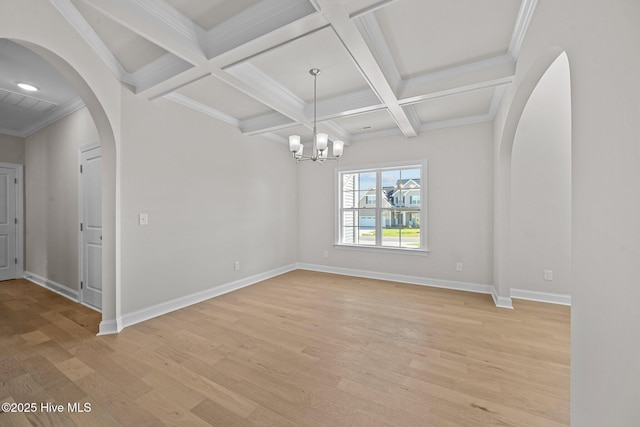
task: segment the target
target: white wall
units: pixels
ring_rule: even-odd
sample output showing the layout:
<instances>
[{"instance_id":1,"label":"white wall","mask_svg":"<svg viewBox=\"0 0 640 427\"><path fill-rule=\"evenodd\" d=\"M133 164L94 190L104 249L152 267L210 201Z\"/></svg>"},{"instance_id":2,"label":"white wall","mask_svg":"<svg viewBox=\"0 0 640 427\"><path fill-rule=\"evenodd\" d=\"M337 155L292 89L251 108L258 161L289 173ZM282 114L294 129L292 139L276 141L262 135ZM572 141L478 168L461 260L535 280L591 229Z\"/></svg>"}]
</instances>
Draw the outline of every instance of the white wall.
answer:
<instances>
[{"instance_id":1,"label":"white wall","mask_svg":"<svg viewBox=\"0 0 640 427\"><path fill-rule=\"evenodd\" d=\"M508 285L513 288L531 291L570 295L571 265L571 98L569 72L569 65L566 55L562 55L552 65L544 75L534 90L525 107L516 131L512 154L511 175L511 223ZM552 270L553 281L544 280L543 270Z\"/></svg>"},{"instance_id":2,"label":"white wall","mask_svg":"<svg viewBox=\"0 0 640 427\"><path fill-rule=\"evenodd\" d=\"M506 96L496 123L498 137L503 124L511 125L508 112L519 100L519 89L530 84L530 70L535 70L553 50L566 49L571 67L572 99L572 340L571 420L574 427L640 425L640 341L639 278L640 240L640 97L640 51L637 47L640 34L637 18L640 14L640 3L634 0L620 0L609 2L574 0L562 1L540 0L519 58L516 79ZM496 195L500 195L501 182L496 182Z\"/></svg>"},{"instance_id":3,"label":"white wall","mask_svg":"<svg viewBox=\"0 0 640 427\"><path fill-rule=\"evenodd\" d=\"M24 139L19 137L11 136L3 134L0 134L0 162L19 164L24 164Z\"/></svg>"},{"instance_id":4,"label":"white wall","mask_svg":"<svg viewBox=\"0 0 640 427\"><path fill-rule=\"evenodd\" d=\"M79 291L78 265L79 255L78 250L79 228L78 205L79 181L79 147L98 140L96 128L87 109L84 108L25 138L25 233L26 264L25 270L75 291Z\"/></svg>"},{"instance_id":5,"label":"white wall","mask_svg":"<svg viewBox=\"0 0 640 427\"><path fill-rule=\"evenodd\" d=\"M266 272L295 262L297 242L297 197L290 184L296 182L296 165L291 160L286 146L258 137L243 137L238 129L166 100L147 101L123 90L123 108L122 193L122 287L123 315L183 296L213 288L253 275ZM138 226L138 213L149 213L149 226ZM235 260L240 261L240 271L234 271Z\"/></svg>"},{"instance_id":6,"label":"white wall","mask_svg":"<svg viewBox=\"0 0 640 427\"><path fill-rule=\"evenodd\" d=\"M426 132L415 138L407 139L403 137L383 138L359 142L345 148L345 154L338 164L328 163L323 165L304 163L299 165L298 192L300 229L299 236L299 258L301 262L333 267L367 270L374 272L485 284L492 284L492 123L485 123ZM336 167L357 167L427 159L428 247L430 252L427 256L409 255L394 253L375 253L333 247L335 192L334 181ZM457 261L464 262L464 272L456 272L455 268ZM323 258L324 249L329 251L329 258Z\"/></svg>"}]
</instances>

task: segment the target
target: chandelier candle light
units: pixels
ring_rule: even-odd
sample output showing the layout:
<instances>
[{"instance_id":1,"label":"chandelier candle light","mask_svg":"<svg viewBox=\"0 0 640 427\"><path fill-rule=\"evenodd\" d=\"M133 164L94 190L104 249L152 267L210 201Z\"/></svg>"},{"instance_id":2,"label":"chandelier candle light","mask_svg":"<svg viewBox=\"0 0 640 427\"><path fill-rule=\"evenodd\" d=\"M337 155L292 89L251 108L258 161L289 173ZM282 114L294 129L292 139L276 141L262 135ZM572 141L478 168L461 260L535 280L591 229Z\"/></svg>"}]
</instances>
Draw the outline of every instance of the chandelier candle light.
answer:
<instances>
[{"instance_id":1,"label":"chandelier candle light","mask_svg":"<svg viewBox=\"0 0 640 427\"><path fill-rule=\"evenodd\" d=\"M333 141L333 156L328 156L328 135L325 133L318 133L316 119L317 95L317 77L320 73L320 69L314 68L308 71L314 78L314 105L312 154L310 155L303 155L304 146L301 142L300 135L293 135L289 136L289 148L297 162L309 160L322 163L327 160L339 160L343 153L344 142L340 140Z\"/></svg>"}]
</instances>

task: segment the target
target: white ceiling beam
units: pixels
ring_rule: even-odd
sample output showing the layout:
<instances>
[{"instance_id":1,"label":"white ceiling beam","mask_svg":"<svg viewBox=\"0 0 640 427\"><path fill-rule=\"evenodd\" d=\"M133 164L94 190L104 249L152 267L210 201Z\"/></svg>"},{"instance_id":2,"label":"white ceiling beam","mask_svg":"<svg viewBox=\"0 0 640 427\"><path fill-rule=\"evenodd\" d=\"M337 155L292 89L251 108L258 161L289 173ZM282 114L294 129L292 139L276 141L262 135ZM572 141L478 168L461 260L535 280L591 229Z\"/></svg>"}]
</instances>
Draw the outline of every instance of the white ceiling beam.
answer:
<instances>
[{"instance_id":1,"label":"white ceiling beam","mask_svg":"<svg viewBox=\"0 0 640 427\"><path fill-rule=\"evenodd\" d=\"M353 19L358 18L366 14L369 14L390 4L398 0L381 0L374 4L364 8L352 13L349 18Z\"/></svg>"},{"instance_id":2,"label":"white ceiling beam","mask_svg":"<svg viewBox=\"0 0 640 427\"><path fill-rule=\"evenodd\" d=\"M104 42L75 7L70 0L50 0L51 3L80 35L119 80L126 84L133 84L133 81L128 73L113 54Z\"/></svg>"},{"instance_id":3,"label":"white ceiling beam","mask_svg":"<svg viewBox=\"0 0 640 427\"><path fill-rule=\"evenodd\" d=\"M205 50L208 58L212 58L258 38L316 12L312 4L307 0L262 0L209 30L206 34L206 41Z\"/></svg>"},{"instance_id":4,"label":"white ceiling beam","mask_svg":"<svg viewBox=\"0 0 640 427\"><path fill-rule=\"evenodd\" d=\"M249 42L217 56L202 64L173 77L142 90L137 93L150 99L154 99L182 86L205 74L212 74L224 81L228 73L222 70L235 64L243 62L255 56L284 45L290 42L327 26L327 20L320 14L312 14Z\"/></svg>"},{"instance_id":5,"label":"white ceiling beam","mask_svg":"<svg viewBox=\"0 0 640 427\"><path fill-rule=\"evenodd\" d=\"M144 90L192 68L191 64L170 53L165 53L163 56L141 67L130 75L134 84L134 89L136 93Z\"/></svg>"},{"instance_id":6,"label":"white ceiling beam","mask_svg":"<svg viewBox=\"0 0 640 427\"><path fill-rule=\"evenodd\" d=\"M249 96L287 117L296 123L311 129L313 126L312 117L305 115L305 102L292 93L259 69L249 61L239 63L227 68L223 71L218 72L217 77ZM320 131L326 131L328 134L335 130L329 126L320 122L316 125ZM275 123L264 128L268 128L279 125ZM258 128L252 133L259 133ZM348 137L348 135L342 134L341 136Z\"/></svg>"},{"instance_id":7,"label":"white ceiling beam","mask_svg":"<svg viewBox=\"0 0 640 427\"><path fill-rule=\"evenodd\" d=\"M538 0L522 0L521 5L516 22L509 46L508 51L514 60L519 57L520 50L531 21L535 12L537 6Z\"/></svg>"},{"instance_id":8,"label":"white ceiling beam","mask_svg":"<svg viewBox=\"0 0 640 427\"><path fill-rule=\"evenodd\" d=\"M351 56L364 77L372 89L385 104L394 120L405 136L410 137L416 136L417 132L406 115L399 103L394 91L380 67L362 35L355 24L350 18L341 3L329 0L317 0L323 15L328 19L337 35Z\"/></svg>"},{"instance_id":9,"label":"white ceiling beam","mask_svg":"<svg viewBox=\"0 0 640 427\"><path fill-rule=\"evenodd\" d=\"M271 108L277 111L284 110L288 112L284 114L298 121L304 121L303 111L304 111L305 102L262 71L250 62L243 62L227 68L224 70L229 74L252 88L250 96L258 96L262 102Z\"/></svg>"},{"instance_id":10,"label":"white ceiling beam","mask_svg":"<svg viewBox=\"0 0 640 427\"><path fill-rule=\"evenodd\" d=\"M360 16L359 21L370 43L372 51L395 92L397 94L401 87L402 82L402 78L382 30L379 25L374 13L369 13Z\"/></svg>"},{"instance_id":11,"label":"white ceiling beam","mask_svg":"<svg viewBox=\"0 0 640 427\"><path fill-rule=\"evenodd\" d=\"M189 63L196 65L203 63L206 59L203 50L200 45L201 29L186 17L161 0L82 0L93 8L133 32Z\"/></svg>"}]
</instances>

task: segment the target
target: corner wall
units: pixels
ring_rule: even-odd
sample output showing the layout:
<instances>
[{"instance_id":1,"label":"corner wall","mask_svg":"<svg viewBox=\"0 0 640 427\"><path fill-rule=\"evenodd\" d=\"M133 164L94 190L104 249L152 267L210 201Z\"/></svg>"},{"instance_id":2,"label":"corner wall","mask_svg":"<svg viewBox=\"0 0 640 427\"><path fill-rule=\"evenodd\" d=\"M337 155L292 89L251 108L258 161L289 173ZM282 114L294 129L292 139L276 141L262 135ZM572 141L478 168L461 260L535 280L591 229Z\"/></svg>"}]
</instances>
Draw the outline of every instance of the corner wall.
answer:
<instances>
[{"instance_id":1,"label":"corner wall","mask_svg":"<svg viewBox=\"0 0 640 427\"><path fill-rule=\"evenodd\" d=\"M79 215L78 201L79 191L79 147L98 140L97 130L87 109L82 109L25 138L25 225L26 271L63 286L75 292L79 292Z\"/></svg>"},{"instance_id":2,"label":"corner wall","mask_svg":"<svg viewBox=\"0 0 640 427\"><path fill-rule=\"evenodd\" d=\"M24 155L25 151L24 146L24 138L0 134L0 162L19 164L24 164Z\"/></svg>"},{"instance_id":3,"label":"corner wall","mask_svg":"<svg viewBox=\"0 0 640 427\"><path fill-rule=\"evenodd\" d=\"M291 160L286 146L258 137L243 136L238 129L197 112L163 99L148 101L123 89L122 166L122 311L123 316L160 304L278 269L296 262L297 233L297 194L290 189L297 176L296 164ZM149 226L138 226L139 213L148 213ZM234 270L234 261L240 261L240 270Z\"/></svg>"},{"instance_id":4,"label":"corner wall","mask_svg":"<svg viewBox=\"0 0 640 427\"><path fill-rule=\"evenodd\" d=\"M640 3L630 0L607 2L572 0L564 1L540 0L520 55L514 83L505 96L496 124L497 143L508 144L513 142L502 138L502 130L514 125L510 120L509 109L518 107L520 89L529 85L530 71L550 65L546 62L552 52L566 51L571 65L572 103L572 272L571 425L583 427L639 425L640 413L637 397L640 393L640 341L638 337L640 289L638 285L640 250L640 133L640 83L640 52L637 48L640 32L637 19L640 14ZM504 185L497 179L496 194L500 199ZM511 148L497 145L498 151Z\"/></svg>"}]
</instances>

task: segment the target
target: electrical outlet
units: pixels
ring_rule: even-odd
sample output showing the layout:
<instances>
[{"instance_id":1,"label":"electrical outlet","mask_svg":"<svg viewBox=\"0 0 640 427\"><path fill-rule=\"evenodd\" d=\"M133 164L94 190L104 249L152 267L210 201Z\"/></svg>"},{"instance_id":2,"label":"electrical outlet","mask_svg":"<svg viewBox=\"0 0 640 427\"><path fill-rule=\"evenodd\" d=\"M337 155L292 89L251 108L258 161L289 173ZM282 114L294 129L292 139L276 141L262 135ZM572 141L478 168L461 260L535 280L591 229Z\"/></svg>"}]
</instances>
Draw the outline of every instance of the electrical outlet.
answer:
<instances>
[{"instance_id":1,"label":"electrical outlet","mask_svg":"<svg viewBox=\"0 0 640 427\"><path fill-rule=\"evenodd\" d=\"M323 254L324 258L328 258L329 257L329 253L328 250L324 250L324 253Z\"/></svg>"},{"instance_id":2,"label":"electrical outlet","mask_svg":"<svg viewBox=\"0 0 640 427\"><path fill-rule=\"evenodd\" d=\"M146 213L140 213L139 216L139 224L140 226L144 226L148 225L148 214Z\"/></svg>"},{"instance_id":3,"label":"electrical outlet","mask_svg":"<svg viewBox=\"0 0 640 427\"><path fill-rule=\"evenodd\" d=\"M234 264L234 270L238 271L239 269L240 271L240 263L239 261L235 261Z\"/></svg>"},{"instance_id":4,"label":"electrical outlet","mask_svg":"<svg viewBox=\"0 0 640 427\"><path fill-rule=\"evenodd\" d=\"M552 281L553 279L553 272L550 270L544 270L544 280L548 281Z\"/></svg>"},{"instance_id":5,"label":"electrical outlet","mask_svg":"<svg viewBox=\"0 0 640 427\"><path fill-rule=\"evenodd\" d=\"M457 262L456 265L456 271L461 272L463 271L463 262Z\"/></svg>"}]
</instances>

